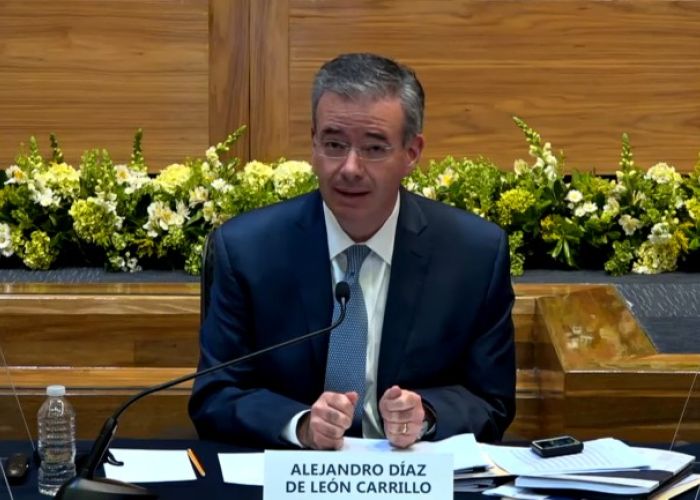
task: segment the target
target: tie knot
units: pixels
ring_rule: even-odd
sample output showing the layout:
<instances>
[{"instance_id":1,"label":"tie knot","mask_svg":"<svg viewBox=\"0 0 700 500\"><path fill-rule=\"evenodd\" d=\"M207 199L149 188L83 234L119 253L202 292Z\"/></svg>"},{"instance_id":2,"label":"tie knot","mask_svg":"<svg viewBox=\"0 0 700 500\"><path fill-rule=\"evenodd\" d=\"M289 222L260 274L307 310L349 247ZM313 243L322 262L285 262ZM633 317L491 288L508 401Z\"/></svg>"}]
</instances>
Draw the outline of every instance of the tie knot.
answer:
<instances>
[{"instance_id":1,"label":"tie knot","mask_svg":"<svg viewBox=\"0 0 700 500\"><path fill-rule=\"evenodd\" d=\"M361 267L370 250L366 245L353 245L346 250L345 253L347 257L347 262L346 279L354 280L356 275L358 275Z\"/></svg>"}]
</instances>

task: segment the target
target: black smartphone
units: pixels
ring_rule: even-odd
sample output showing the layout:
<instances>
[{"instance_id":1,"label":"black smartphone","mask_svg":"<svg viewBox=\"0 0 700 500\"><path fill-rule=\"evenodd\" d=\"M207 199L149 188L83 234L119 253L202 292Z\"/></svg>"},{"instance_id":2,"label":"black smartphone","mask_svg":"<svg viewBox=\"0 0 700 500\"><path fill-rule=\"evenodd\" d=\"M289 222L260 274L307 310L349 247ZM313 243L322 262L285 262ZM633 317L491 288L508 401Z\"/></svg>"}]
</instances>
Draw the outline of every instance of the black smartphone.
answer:
<instances>
[{"instance_id":1,"label":"black smartphone","mask_svg":"<svg viewBox=\"0 0 700 500\"><path fill-rule=\"evenodd\" d=\"M560 436L551 438L531 441L531 450L538 455L545 458L560 456L578 453L583 450L583 443L572 436Z\"/></svg>"}]
</instances>

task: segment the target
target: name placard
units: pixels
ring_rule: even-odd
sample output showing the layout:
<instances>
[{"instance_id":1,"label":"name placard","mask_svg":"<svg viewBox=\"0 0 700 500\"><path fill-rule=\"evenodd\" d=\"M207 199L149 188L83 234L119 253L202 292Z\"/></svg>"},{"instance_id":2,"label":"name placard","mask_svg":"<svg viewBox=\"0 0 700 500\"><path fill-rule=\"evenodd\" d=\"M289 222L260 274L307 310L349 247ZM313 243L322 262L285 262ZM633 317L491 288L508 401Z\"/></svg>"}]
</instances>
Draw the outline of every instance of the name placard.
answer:
<instances>
[{"instance_id":1,"label":"name placard","mask_svg":"<svg viewBox=\"0 0 700 500\"><path fill-rule=\"evenodd\" d=\"M315 499L334 497L351 499L399 499L444 500L453 498L453 457L449 454L428 454L405 452L351 452L277 451L265 451L263 500L278 500L282 498Z\"/></svg>"}]
</instances>

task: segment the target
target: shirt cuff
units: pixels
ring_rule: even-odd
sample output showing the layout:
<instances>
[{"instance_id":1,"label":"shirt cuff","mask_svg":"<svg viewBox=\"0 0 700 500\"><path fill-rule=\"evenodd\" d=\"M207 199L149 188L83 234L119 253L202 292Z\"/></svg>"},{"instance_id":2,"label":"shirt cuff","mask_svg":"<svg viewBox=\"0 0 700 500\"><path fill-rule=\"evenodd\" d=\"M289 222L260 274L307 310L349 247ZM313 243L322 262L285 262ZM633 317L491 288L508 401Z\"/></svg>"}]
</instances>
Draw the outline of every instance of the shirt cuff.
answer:
<instances>
[{"instance_id":1,"label":"shirt cuff","mask_svg":"<svg viewBox=\"0 0 700 500\"><path fill-rule=\"evenodd\" d=\"M303 446L299 440L297 434L297 428L299 420L305 415L311 411L306 410L296 414L283 429L281 435L282 439L283 439L289 443L301 448L303 448Z\"/></svg>"},{"instance_id":2,"label":"shirt cuff","mask_svg":"<svg viewBox=\"0 0 700 500\"><path fill-rule=\"evenodd\" d=\"M423 405L425 413L423 424L419 438L419 440L424 440L429 439L435 434L436 426L436 419L435 412L431 406L424 401L423 400Z\"/></svg>"}]
</instances>

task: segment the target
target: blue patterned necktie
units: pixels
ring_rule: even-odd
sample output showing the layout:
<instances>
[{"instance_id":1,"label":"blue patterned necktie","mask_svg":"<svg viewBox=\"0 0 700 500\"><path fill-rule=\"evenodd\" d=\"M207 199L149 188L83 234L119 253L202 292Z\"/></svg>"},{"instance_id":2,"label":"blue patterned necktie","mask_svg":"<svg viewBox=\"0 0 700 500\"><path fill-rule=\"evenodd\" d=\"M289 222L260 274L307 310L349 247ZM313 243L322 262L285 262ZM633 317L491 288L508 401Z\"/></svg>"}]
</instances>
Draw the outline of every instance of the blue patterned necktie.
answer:
<instances>
[{"instance_id":1,"label":"blue patterned necktie","mask_svg":"<svg viewBox=\"0 0 700 500\"><path fill-rule=\"evenodd\" d=\"M346 250L347 266L344 279L350 286L350 298L347 305L347 311L345 321L331 333L329 343L325 382L325 390L341 393L353 391L357 392L359 396L353 419L353 430L361 432L361 427L365 389L366 355L368 320L366 308L361 286L359 282L360 269L370 250L366 245L353 245ZM334 320L339 316L340 308L336 301L333 316Z\"/></svg>"}]
</instances>

